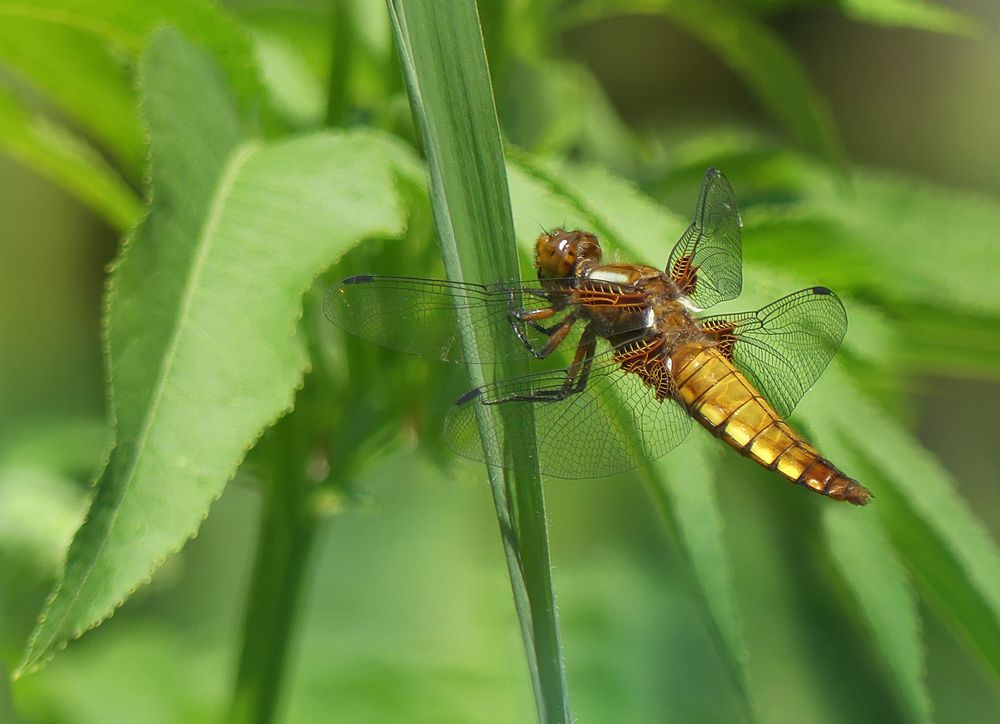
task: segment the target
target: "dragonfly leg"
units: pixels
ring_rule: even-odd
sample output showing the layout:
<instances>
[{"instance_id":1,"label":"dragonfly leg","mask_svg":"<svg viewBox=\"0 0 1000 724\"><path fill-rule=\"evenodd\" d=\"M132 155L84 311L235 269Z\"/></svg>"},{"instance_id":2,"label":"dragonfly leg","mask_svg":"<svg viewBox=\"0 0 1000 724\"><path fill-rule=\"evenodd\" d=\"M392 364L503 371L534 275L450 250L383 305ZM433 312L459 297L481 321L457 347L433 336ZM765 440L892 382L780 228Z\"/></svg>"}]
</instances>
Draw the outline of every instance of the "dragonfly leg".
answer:
<instances>
[{"instance_id":1,"label":"dragonfly leg","mask_svg":"<svg viewBox=\"0 0 1000 724\"><path fill-rule=\"evenodd\" d=\"M535 358L542 359L550 355L562 342L570 331L577 318L576 314L570 314L555 324L548 327L539 324L537 320L549 318L558 312L553 307L544 309L518 312L511 312L512 326L520 342ZM549 337L545 345L538 350L525 335L524 323Z\"/></svg>"},{"instance_id":2,"label":"dragonfly leg","mask_svg":"<svg viewBox=\"0 0 1000 724\"><path fill-rule=\"evenodd\" d=\"M592 326L588 325L581 336L573 362L567 370L565 380L559 388L553 389L540 390L531 394L516 394L490 401L483 404L497 404L518 401L525 402L558 401L580 392L585 388L588 380L596 348L597 336Z\"/></svg>"},{"instance_id":3,"label":"dragonfly leg","mask_svg":"<svg viewBox=\"0 0 1000 724\"><path fill-rule=\"evenodd\" d=\"M513 320L527 324L538 331L549 337L560 326L561 321L547 327L538 323L538 320L547 319L555 315L558 311L553 307L534 310L516 310L511 313Z\"/></svg>"}]
</instances>

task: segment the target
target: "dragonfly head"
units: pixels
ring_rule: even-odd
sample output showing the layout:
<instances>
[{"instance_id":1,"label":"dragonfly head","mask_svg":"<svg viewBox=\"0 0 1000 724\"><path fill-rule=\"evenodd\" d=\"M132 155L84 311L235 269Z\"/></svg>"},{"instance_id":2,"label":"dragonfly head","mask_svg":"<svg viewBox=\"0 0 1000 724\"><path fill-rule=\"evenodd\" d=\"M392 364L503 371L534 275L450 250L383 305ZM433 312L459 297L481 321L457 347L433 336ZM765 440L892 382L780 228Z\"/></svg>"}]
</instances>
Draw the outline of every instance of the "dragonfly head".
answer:
<instances>
[{"instance_id":1,"label":"dragonfly head","mask_svg":"<svg viewBox=\"0 0 1000 724\"><path fill-rule=\"evenodd\" d=\"M550 232L543 232L538 238L536 245L535 267L540 279L553 279L573 276L582 262L596 263L600 261L602 253L597 237L591 233L579 230L567 231L557 227Z\"/></svg>"}]
</instances>

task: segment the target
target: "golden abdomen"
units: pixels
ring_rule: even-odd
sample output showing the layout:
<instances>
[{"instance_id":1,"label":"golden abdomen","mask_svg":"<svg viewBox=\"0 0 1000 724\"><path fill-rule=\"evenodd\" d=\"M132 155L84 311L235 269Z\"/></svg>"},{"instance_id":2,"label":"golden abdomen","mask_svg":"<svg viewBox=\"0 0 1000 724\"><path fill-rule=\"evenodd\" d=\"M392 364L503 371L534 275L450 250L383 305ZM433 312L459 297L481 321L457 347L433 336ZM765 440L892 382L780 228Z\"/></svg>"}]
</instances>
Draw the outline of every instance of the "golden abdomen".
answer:
<instances>
[{"instance_id":1,"label":"golden abdomen","mask_svg":"<svg viewBox=\"0 0 1000 724\"><path fill-rule=\"evenodd\" d=\"M766 468L776 471L789 480L824 495L858 505L865 505L871 498L870 492L854 480L846 476L788 425L716 346L687 345L673 352L670 357L677 397L694 419L738 451Z\"/></svg>"}]
</instances>

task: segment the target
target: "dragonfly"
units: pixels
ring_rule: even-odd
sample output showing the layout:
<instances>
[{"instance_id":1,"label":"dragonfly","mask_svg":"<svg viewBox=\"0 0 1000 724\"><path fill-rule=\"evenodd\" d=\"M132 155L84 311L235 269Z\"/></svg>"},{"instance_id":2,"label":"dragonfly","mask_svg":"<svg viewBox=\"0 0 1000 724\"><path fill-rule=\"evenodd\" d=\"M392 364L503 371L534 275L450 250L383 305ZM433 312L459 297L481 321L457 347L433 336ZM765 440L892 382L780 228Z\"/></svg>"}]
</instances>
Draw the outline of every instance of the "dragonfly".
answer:
<instances>
[{"instance_id":1,"label":"dragonfly","mask_svg":"<svg viewBox=\"0 0 1000 724\"><path fill-rule=\"evenodd\" d=\"M710 167L701 184L693 220L672 249L664 269L638 264L602 263L602 246L593 232L557 228L539 235L535 250L536 282L479 284L399 276L359 275L344 279L329 291L323 305L328 320L345 331L403 352L458 362L464 361L462 339L486 329L508 328L519 344L511 346L529 358L542 359L567 348L575 350L567 366L496 381L466 392L452 407L445 421L445 441L458 454L496 466L512 465L503 454L503 432L495 415L477 415L478 407L504 405L532 411L538 447L529 457L543 475L560 478L596 478L633 469L664 455L682 443L695 421L741 454L799 486L836 500L864 506L873 498L869 490L828 460L786 421L790 413L828 365L847 331L847 316L842 302L825 286L806 287L752 312L712 315L702 313L718 303L737 298L742 290L742 224L731 184L722 172Z\"/></svg>"}]
</instances>

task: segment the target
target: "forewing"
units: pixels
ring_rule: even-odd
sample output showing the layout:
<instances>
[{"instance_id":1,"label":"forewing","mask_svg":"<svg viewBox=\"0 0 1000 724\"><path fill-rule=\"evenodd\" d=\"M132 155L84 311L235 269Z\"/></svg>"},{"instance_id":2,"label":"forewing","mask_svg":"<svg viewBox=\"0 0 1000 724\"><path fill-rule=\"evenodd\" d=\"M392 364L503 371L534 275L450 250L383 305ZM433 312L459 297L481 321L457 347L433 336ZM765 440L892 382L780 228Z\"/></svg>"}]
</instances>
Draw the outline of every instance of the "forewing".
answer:
<instances>
[{"instance_id":1,"label":"forewing","mask_svg":"<svg viewBox=\"0 0 1000 724\"><path fill-rule=\"evenodd\" d=\"M719 302L735 298L740 294L742 286L742 265L741 222L734 193L729 182L723 174L711 167L706 173L700 190L693 222L684 233L671 252L666 269L685 295L701 308L708 308Z\"/></svg>"},{"instance_id":2,"label":"forewing","mask_svg":"<svg viewBox=\"0 0 1000 724\"><path fill-rule=\"evenodd\" d=\"M540 287L498 283L485 285L395 276L362 275L347 278L329 290L324 303L325 314L333 324L353 334L406 353L456 362L464 361L461 346L462 332L494 331L504 328L513 333L511 311L547 308L550 303ZM527 325L522 325L532 342L540 346L546 338Z\"/></svg>"},{"instance_id":3,"label":"forewing","mask_svg":"<svg viewBox=\"0 0 1000 724\"><path fill-rule=\"evenodd\" d=\"M398 276L360 275L345 279L328 292L324 302L324 313L333 324L353 334L406 353L455 362L464 362L461 345L463 332L488 335L512 334L528 342L534 351L542 349L549 338L539 327L551 328L571 312L577 299L582 306L636 306L644 303L642 293L628 285L572 279L547 280L548 294L539 284L527 285L499 282L486 285ZM535 324L515 319L513 313L551 309L551 297L561 299L561 309L553 315L536 320ZM583 324L577 324L577 330L562 343L570 349ZM516 346L518 355L530 358L531 354L522 342ZM636 327L645 325L645 315L636 315ZM477 360L482 363L496 362L496 357ZM622 325L619 331L629 331L628 325Z\"/></svg>"},{"instance_id":4,"label":"forewing","mask_svg":"<svg viewBox=\"0 0 1000 724\"><path fill-rule=\"evenodd\" d=\"M846 333L847 317L844 307L835 294L825 287L814 287L801 290L776 301L755 312L701 318L699 322L708 333L717 335L723 350L730 354L734 363L782 416L787 416L828 365Z\"/></svg>"},{"instance_id":5,"label":"forewing","mask_svg":"<svg viewBox=\"0 0 1000 724\"><path fill-rule=\"evenodd\" d=\"M446 421L445 434L450 448L459 455L503 467L502 459L485 458L478 431L476 410L477 406L498 404L529 407L533 411L538 446L537 459L542 475L560 478L586 478L607 476L635 468L667 453L683 440L690 428L690 418L674 400L657 400L652 390L638 376L622 371L609 352L595 357L587 385L582 391L557 401L503 401L512 396L529 396L561 389L566 376L566 370L539 373L516 378L481 387L468 393L452 408ZM503 451L502 431L490 424L486 434L493 444L492 450Z\"/></svg>"}]
</instances>

